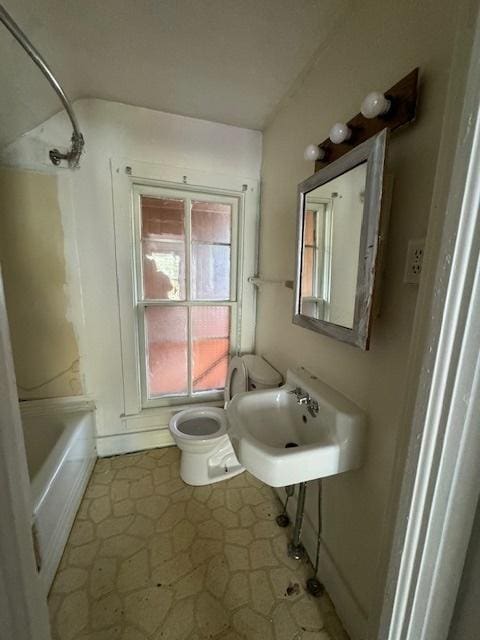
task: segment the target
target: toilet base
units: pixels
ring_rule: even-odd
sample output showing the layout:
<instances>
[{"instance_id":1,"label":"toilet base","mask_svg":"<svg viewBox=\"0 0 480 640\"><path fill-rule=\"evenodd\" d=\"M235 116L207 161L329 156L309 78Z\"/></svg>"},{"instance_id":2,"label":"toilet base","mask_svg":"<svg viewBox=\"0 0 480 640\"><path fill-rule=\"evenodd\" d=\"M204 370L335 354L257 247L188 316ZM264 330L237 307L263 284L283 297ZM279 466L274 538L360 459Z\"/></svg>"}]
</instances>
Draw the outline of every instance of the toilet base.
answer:
<instances>
[{"instance_id":1,"label":"toilet base","mask_svg":"<svg viewBox=\"0 0 480 640\"><path fill-rule=\"evenodd\" d=\"M216 483L233 477L245 471L245 469L239 462L235 454L228 436L224 436L216 447L212 451L202 452L192 452L181 449L180 474L181 479L187 484L194 486L201 486Z\"/></svg>"}]
</instances>

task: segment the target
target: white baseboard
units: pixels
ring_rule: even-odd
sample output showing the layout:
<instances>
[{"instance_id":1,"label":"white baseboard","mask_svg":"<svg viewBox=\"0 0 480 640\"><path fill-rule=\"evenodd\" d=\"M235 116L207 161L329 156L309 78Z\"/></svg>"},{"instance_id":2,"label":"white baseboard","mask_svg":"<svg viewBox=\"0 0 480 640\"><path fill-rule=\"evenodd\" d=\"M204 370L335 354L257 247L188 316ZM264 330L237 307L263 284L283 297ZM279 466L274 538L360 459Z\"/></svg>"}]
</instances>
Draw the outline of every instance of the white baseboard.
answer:
<instances>
[{"instance_id":1,"label":"white baseboard","mask_svg":"<svg viewBox=\"0 0 480 640\"><path fill-rule=\"evenodd\" d=\"M351 640L365 640L367 631L367 616L357 601L349 584L338 568L324 541L321 542L318 577L325 587L335 607L337 613ZM306 512L305 514L302 531L302 541L313 564L315 559L317 540L317 532ZM292 522L294 522L296 507L296 496L289 501L288 512ZM283 502L285 494L279 489L278 494Z\"/></svg>"},{"instance_id":2,"label":"white baseboard","mask_svg":"<svg viewBox=\"0 0 480 640\"><path fill-rule=\"evenodd\" d=\"M359 605L347 582L339 571L325 544L323 542L320 549L319 572L319 576L333 602L338 615L351 640L365 640L367 631L368 618Z\"/></svg>"},{"instance_id":3,"label":"white baseboard","mask_svg":"<svg viewBox=\"0 0 480 640\"><path fill-rule=\"evenodd\" d=\"M99 457L104 457L155 448L171 446L175 444L168 428L157 429L146 431L128 433L97 437L97 451Z\"/></svg>"}]
</instances>

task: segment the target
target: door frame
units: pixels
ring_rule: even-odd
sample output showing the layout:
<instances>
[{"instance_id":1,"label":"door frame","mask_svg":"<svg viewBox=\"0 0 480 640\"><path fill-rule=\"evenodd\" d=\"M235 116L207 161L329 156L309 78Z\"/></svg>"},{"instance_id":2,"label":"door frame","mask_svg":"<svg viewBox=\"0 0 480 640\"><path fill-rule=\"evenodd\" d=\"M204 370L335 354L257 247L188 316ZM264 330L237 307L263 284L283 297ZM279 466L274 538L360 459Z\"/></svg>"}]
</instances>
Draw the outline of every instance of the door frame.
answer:
<instances>
[{"instance_id":1,"label":"door frame","mask_svg":"<svg viewBox=\"0 0 480 640\"><path fill-rule=\"evenodd\" d=\"M392 544L389 548L389 564L377 639L385 640L445 640L448 635L479 497L480 435L478 420L480 413L480 224L480 39L480 25L477 12L473 21L473 42L467 59L464 41L456 50L452 69L444 133L447 139L441 141L439 155L454 153L439 254L435 259L436 268L427 273L419 297L416 327L411 349L419 348L422 355L420 370L412 397L411 427L399 498L392 491L392 502L398 507ZM452 121L461 94L464 94L463 107L454 145L445 130ZM468 67L464 87L458 92L456 73L462 63ZM441 167L437 179L445 178L448 162ZM405 417L409 418L407 397Z\"/></svg>"},{"instance_id":2,"label":"door frame","mask_svg":"<svg viewBox=\"0 0 480 640\"><path fill-rule=\"evenodd\" d=\"M0 558L0 615L2 636L19 640L51 640L46 597L41 585L36 566L33 545L31 523L31 496L13 360L1 270L0 268L0 470Z\"/></svg>"}]
</instances>

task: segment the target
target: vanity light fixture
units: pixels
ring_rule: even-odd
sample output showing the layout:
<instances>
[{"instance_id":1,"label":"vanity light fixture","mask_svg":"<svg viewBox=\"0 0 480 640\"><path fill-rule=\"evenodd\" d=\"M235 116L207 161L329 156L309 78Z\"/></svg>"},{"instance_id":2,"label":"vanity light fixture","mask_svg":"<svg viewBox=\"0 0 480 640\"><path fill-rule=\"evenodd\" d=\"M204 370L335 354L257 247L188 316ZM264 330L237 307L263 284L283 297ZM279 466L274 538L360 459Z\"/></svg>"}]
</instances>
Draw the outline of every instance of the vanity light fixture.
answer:
<instances>
[{"instance_id":1,"label":"vanity light fixture","mask_svg":"<svg viewBox=\"0 0 480 640\"><path fill-rule=\"evenodd\" d=\"M344 123L336 122L332 127L330 131L329 137L331 141L335 144L340 144L350 139L352 134L352 130Z\"/></svg>"},{"instance_id":2,"label":"vanity light fixture","mask_svg":"<svg viewBox=\"0 0 480 640\"><path fill-rule=\"evenodd\" d=\"M309 144L304 151L304 159L310 161L323 160L325 157L325 150L317 144Z\"/></svg>"},{"instance_id":3,"label":"vanity light fixture","mask_svg":"<svg viewBox=\"0 0 480 640\"><path fill-rule=\"evenodd\" d=\"M376 91L370 92L362 102L361 111L346 122L338 122L333 125L329 133L329 137L318 143L309 145L304 149L304 159L309 160L315 160L315 172L323 169L382 131L386 128L391 132L407 124L414 122L416 116L417 94L419 71L418 66L383 93Z\"/></svg>"},{"instance_id":4,"label":"vanity light fixture","mask_svg":"<svg viewBox=\"0 0 480 640\"><path fill-rule=\"evenodd\" d=\"M388 112L391 106L391 101L387 99L383 93L377 91L373 91L366 96L361 106L361 114L368 119L372 119L385 114Z\"/></svg>"}]
</instances>

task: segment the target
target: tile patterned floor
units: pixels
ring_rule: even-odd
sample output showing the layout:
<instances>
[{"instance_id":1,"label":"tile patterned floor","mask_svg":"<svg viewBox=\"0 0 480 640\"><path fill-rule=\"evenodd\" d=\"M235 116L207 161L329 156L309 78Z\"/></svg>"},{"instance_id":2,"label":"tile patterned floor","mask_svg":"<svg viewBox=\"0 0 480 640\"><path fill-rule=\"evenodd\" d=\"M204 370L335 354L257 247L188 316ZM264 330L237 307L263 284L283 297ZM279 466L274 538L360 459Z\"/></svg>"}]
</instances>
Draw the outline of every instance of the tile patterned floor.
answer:
<instances>
[{"instance_id":1,"label":"tile patterned floor","mask_svg":"<svg viewBox=\"0 0 480 640\"><path fill-rule=\"evenodd\" d=\"M286 546L289 530L279 529L274 521L280 505L273 491L246 473L228 481L202 488L190 488L179 479L179 451L175 447L99 460L79 511L49 597L53 640L288 640L348 640L327 595L317 600L304 591L305 579L310 576L311 568L308 563L298 563L286 557Z\"/></svg>"}]
</instances>

